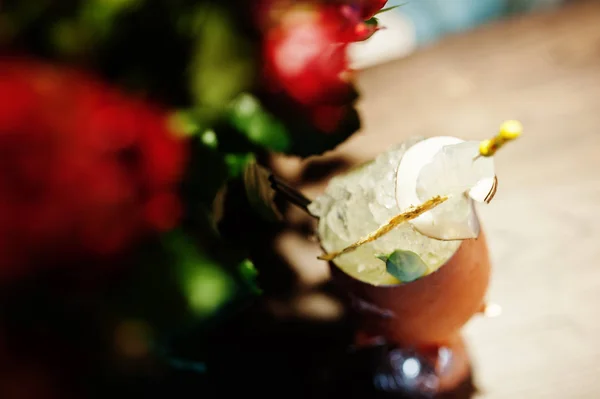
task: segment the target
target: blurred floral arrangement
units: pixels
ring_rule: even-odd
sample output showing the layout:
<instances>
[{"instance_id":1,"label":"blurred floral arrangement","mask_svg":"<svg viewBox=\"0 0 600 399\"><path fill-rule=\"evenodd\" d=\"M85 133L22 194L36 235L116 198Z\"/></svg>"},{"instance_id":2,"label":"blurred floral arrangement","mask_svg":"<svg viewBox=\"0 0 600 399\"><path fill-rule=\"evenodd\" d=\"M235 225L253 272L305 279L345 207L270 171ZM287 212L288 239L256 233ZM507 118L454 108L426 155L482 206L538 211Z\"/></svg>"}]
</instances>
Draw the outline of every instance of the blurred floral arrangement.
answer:
<instances>
[{"instance_id":1,"label":"blurred floral arrangement","mask_svg":"<svg viewBox=\"0 0 600 399\"><path fill-rule=\"evenodd\" d=\"M65 377L79 372L98 394L120 384L131 384L131 369L155 370L177 364L176 339L216 318L220 309L235 307L260 292L256 270L244 244L245 238L222 228L228 215L223 203L234 209L249 209L253 206L243 174L250 163L262 164L272 151L306 157L332 149L359 129L359 118L354 106L357 96L345 53L349 44L367 39L378 29L376 16L387 2L379 0L298 1L282 0L247 1L157 0L98 0L38 1L6 0L0 3L0 301L0 397L64 398L81 388ZM72 366L68 369L55 365L57 357ZM58 388L60 381L68 381L66 391Z\"/></svg>"}]
</instances>

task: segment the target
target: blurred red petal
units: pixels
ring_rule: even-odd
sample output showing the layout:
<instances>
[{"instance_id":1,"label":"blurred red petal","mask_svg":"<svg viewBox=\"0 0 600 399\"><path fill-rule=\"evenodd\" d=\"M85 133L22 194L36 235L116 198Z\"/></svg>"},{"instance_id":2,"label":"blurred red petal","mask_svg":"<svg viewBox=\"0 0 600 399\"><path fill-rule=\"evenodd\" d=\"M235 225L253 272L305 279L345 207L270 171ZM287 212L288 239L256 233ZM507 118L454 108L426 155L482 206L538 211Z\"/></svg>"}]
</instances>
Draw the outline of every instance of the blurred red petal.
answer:
<instances>
[{"instance_id":1,"label":"blurred red petal","mask_svg":"<svg viewBox=\"0 0 600 399\"><path fill-rule=\"evenodd\" d=\"M292 8L286 14L279 26L269 30L266 35L264 49L265 74L274 90L282 90L299 103L306 105L328 102L343 95L349 91L348 84L343 78L343 73L348 69L347 50L351 37L346 26L349 22L339 5L316 5L311 8L303 7Z\"/></svg>"},{"instance_id":2,"label":"blurred red petal","mask_svg":"<svg viewBox=\"0 0 600 399\"><path fill-rule=\"evenodd\" d=\"M186 155L185 141L172 135L166 125L166 113L156 107L121 93L100 81L78 71L39 62L0 58L0 223L0 276L12 274L7 268L26 270L30 267L72 261L71 257L81 257L115 253L126 249L138 239L155 230L175 223L179 211L171 199L158 201L163 205L152 205L151 226L147 224L146 206L147 200L159 197L177 185L183 173Z\"/></svg>"},{"instance_id":3,"label":"blurred red petal","mask_svg":"<svg viewBox=\"0 0 600 399\"><path fill-rule=\"evenodd\" d=\"M146 221L155 229L161 231L167 231L175 227L181 216L181 205L176 195L172 193L161 193L150 199L144 208Z\"/></svg>"}]
</instances>

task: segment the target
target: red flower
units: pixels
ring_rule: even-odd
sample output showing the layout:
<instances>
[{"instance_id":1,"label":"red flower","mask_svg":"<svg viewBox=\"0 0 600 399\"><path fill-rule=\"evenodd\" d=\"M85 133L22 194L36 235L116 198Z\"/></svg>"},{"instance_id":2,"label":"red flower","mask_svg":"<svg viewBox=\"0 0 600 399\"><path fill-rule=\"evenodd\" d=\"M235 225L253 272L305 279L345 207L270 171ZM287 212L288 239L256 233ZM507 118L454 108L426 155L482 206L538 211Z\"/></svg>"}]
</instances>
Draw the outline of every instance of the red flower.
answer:
<instances>
[{"instance_id":1,"label":"red flower","mask_svg":"<svg viewBox=\"0 0 600 399\"><path fill-rule=\"evenodd\" d=\"M104 256L119 253L145 234L167 229L176 225L180 210L175 191L184 169L185 153L184 143L167 128L167 114L141 101L126 96L83 73L31 61L0 59L0 278L21 272L34 265L75 262L86 256Z\"/></svg>"},{"instance_id":2,"label":"red flower","mask_svg":"<svg viewBox=\"0 0 600 399\"><path fill-rule=\"evenodd\" d=\"M347 48L352 39L352 21L348 19L340 5L332 4L302 4L291 8L281 15L277 25L270 28L266 33L264 49L265 74L273 91L282 91L302 105L328 103L346 95L349 89L345 73L348 69Z\"/></svg>"},{"instance_id":3,"label":"red flower","mask_svg":"<svg viewBox=\"0 0 600 399\"><path fill-rule=\"evenodd\" d=\"M354 41L363 41L371 37L374 33L380 29L378 25L377 20L372 18L384 7L388 0L349 0L343 7L345 15L350 19L354 21L353 27Z\"/></svg>"},{"instance_id":4,"label":"red flower","mask_svg":"<svg viewBox=\"0 0 600 399\"><path fill-rule=\"evenodd\" d=\"M367 20L371 18L383 8L387 2L387 0L359 0L361 12L361 16L363 20Z\"/></svg>"}]
</instances>

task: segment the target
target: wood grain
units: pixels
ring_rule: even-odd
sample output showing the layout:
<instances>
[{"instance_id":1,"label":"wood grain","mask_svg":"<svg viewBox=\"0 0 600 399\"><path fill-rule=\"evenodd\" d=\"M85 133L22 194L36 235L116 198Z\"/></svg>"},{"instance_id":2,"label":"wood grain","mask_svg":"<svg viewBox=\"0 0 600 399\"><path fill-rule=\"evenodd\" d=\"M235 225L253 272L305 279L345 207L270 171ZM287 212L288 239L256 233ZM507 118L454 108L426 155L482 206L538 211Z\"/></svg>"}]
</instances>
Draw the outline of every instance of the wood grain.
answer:
<instances>
[{"instance_id":1,"label":"wood grain","mask_svg":"<svg viewBox=\"0 0 600 399\"><path fill-rule=\"evenodd\" d=\"M359 76L362 99L360 107L364 123L363 131L324 158L303 163L285 158L276 162L282 174L313 196L323 189L326 177L309 181L302 177L313 163L331 160L343 166L335 172L370 158L409 136L457 135L464 138L481 139L493 136L504 119L519 119L525 127L524 136L501 151L496 158L499 181L498 193L490 205L481 207L480 212L488 237L494 270L488 299L501 305L504 313L498 318L472 320L466 330L476 368L476 378L481 398L600 398L600 256L600 1L592 1L568 6L558 11L522 17L489 25L467 33L448 38L407 58L363 71ZM313 260L320 251L290 233L295 244L280 243L298 274L311 284L327 278L326 263Z\"/></svg>"}]
</instances>

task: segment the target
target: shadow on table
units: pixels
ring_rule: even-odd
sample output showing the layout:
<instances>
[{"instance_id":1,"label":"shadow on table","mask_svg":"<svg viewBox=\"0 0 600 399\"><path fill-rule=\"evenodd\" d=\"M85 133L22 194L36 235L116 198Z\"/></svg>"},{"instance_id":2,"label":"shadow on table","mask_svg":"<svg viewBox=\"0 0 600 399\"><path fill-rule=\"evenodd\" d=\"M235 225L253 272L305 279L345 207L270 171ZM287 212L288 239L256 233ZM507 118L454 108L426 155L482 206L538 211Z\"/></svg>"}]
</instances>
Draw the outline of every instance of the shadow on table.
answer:
<instances>
[{"instance_id":1,"label":"shadow on table","mask_svg":"<svg viewBox=\"0 0 600 399\"><path fill-rule=\"evenodd\" d=\"M403 394L384 392L374 381L375 374L391 349L384 345L357 350L352 350L352 322L346 317L334 322L324 322L296 319L279 320L270 314L261 302L257 302L242 314L215 330L205 338L209 344L206 360L207 368L205 377L208 385L202 391L203 397L220 398L232 395L283 395L288 398L432 398L427 395ZM437 397L448 399L471 398L476 391L471 377L453 392Z\"/></svg>"}]
</instances>

